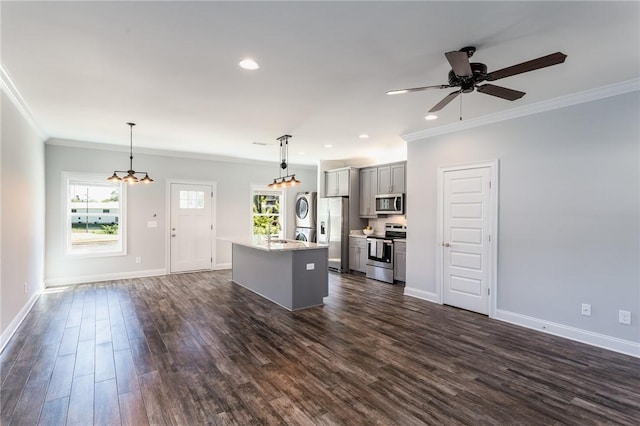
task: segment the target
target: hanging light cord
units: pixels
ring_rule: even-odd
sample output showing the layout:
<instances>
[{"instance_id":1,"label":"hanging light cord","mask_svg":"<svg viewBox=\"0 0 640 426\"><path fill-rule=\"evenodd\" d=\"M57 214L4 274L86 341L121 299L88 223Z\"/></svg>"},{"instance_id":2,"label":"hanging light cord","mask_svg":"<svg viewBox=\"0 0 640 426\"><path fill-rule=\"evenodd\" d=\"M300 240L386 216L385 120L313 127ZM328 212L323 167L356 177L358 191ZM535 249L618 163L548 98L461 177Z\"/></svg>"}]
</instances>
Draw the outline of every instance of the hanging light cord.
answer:
<instances>
[{"instance_id":1,"label":"hanging light cord","mask_svg":"<svg viewBox=\"0 0 640 426\"><path fill-rule=\"evenodd\" d=\"M134 125L135 127L135 123L128 122L130 123L126 123L130 126L130 164L129 172L133 172L133 168L132 163L133 159L132 146L132 130Z\"/></svg>"}]
</instances>

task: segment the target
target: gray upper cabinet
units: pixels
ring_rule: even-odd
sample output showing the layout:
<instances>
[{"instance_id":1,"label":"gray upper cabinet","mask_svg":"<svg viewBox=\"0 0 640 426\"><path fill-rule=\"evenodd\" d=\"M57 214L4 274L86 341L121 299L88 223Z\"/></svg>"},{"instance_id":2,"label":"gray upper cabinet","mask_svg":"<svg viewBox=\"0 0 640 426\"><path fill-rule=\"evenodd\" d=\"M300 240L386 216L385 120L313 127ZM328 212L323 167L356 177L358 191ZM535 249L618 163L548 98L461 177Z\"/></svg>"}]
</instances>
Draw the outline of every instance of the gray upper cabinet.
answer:
<instances>
[{"instance_id":1,"label":"gray upper cabinet","mask_svg":"<svg viewBox=\"0 0 640 426\"><path fill-rule=\"evenodd\" d=\"M378 181L377 194L388 194L405 193L405 163L398 164L394 164L386 166L382 166L377 168Z\"/></svg>"},{"instance_id":2,"label":"gray upper cabinet","mask_svg":"<svg viewBox=\"0 0 640 426\"><path fill-rule=\"evenodd\" d=\"M360 169L360 217L377 217L375 210L375 199L378 182L378 170L376 167Z\"/></svg>"},{"instance_id":3,"label":"gray upper cabinet","mask_svg":"<svg viewBox=\"0 0 640 426\"><path fill-rule=\"evenodd\" d=\"M350 182L350 169L337 169L339 170L325 171L325 196L328 197L349 196Z\"/></svg>"}]
</instances>

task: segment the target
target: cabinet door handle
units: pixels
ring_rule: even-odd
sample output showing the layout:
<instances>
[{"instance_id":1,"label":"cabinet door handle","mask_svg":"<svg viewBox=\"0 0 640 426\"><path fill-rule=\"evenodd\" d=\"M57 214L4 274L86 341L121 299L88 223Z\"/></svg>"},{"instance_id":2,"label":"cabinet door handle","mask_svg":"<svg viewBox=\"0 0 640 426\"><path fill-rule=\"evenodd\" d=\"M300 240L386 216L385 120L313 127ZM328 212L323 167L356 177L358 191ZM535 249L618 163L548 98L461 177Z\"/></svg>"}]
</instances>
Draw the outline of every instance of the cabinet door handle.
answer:
<instances>
[{"instance_id":1,"label":"cabinet door handle","mask_svg":"<svg viewBox=\"0 0 640 426\"><path fill-rule=\"evenodd\" d=\"M443 243L443 246L446 247L450 247L450 245L447 241L447 243Z\"/></svg>"}]
</instances>

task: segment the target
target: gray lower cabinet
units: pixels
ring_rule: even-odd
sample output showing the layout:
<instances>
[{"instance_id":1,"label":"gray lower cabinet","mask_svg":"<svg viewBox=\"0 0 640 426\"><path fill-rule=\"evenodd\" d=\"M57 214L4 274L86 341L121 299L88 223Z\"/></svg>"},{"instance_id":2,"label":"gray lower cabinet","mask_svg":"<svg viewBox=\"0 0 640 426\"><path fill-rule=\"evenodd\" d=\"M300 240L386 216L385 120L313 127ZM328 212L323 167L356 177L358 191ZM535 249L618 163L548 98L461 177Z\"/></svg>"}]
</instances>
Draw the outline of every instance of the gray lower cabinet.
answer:
<instances>
[{"instance_id":1,"label":"gray lower cabinet","mask_svg":"<svg viewBox=\"0 0 640 426\"><path fill-rule=\"evenodd\" d=\"M395 242L394 246L395 250L394 257L394 280L406 282L406 242Z\"/></svg>"},{"instance_id":2,"label":"gray lower cabinet","mask_svg":"<svg viewBox=\"0 0 640 426\"><path fill-rule=\"evenodd\" d=\"M349 237L349 269L355 271L366 273L367 251L366 238L358 237Z\"/></svg>"}]
</instances>

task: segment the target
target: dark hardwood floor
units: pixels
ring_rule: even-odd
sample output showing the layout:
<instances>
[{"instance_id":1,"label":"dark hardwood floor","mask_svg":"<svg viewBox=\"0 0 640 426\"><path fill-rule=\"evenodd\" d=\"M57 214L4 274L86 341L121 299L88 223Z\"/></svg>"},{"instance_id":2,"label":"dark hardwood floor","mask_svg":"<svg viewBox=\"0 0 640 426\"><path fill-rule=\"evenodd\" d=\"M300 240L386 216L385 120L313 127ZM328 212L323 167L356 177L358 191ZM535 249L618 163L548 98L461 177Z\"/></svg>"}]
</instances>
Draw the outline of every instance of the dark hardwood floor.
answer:
<instances>
[{"instance_id":1,"label":"dark hardwood floor","mask_svg":"<svg viewBox=\"0 0 640 426\"><path fill-rule=\"evenodd\" d=\"M1 424L129 424L133 425L256 424L314 424L445 425L640 424L640 360L489 319L480 315L403 296L402 288L352 275L330 275L330 294L324 306L291 313L230 282L230 271L176 275L81 285L62 290L54 289L41 296L1 356Z\"/></svg>"}]
</instances>

